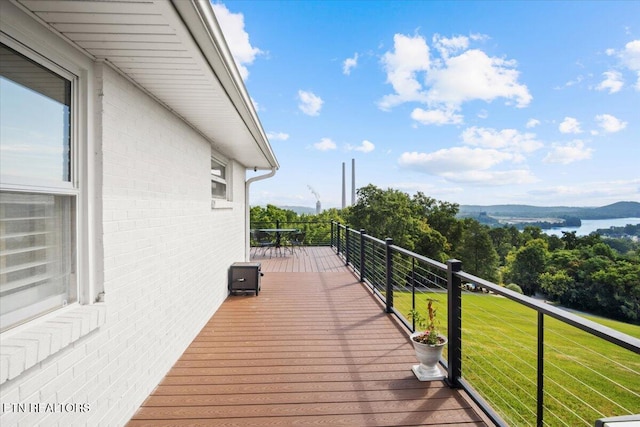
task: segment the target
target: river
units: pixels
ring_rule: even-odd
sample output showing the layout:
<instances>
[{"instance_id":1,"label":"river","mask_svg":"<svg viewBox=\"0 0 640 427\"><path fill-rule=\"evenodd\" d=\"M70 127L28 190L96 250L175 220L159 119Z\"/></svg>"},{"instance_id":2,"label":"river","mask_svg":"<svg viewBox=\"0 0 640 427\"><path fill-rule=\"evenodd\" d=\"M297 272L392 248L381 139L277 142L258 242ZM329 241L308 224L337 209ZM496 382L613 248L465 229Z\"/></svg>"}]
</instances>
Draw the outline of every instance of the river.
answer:
<instances>
[{"instance_id":1,"label":"river","mask_svg":"<svg viewBox=\"0 0 640 427\"><path fill-rule=\"evenodd\" d=\"M577 236L585 236L599 229L606 229L610 227L621 227L630 224L636 225L640 223L640 218L614 218L616 219L581 220L581 227L561 227L542 230L547 234L562 237L562 232L571 232L575 231Z\"/></svg>"}]
</instances>

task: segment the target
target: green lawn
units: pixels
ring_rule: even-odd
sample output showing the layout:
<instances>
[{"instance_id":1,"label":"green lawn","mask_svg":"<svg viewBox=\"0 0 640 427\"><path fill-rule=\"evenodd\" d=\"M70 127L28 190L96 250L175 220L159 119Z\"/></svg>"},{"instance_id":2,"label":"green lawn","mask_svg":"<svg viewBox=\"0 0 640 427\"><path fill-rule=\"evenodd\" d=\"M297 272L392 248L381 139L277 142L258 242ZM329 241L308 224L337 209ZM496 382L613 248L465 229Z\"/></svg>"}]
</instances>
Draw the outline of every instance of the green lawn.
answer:
<instances>
[{"instance_id":1,"label":"green lawn","mask_svg":"<svg viewBox=\"0 0 640 427\"><path fill-rule=\"evenodd\" d=\"M515 426L535 425L537 350L537 312L505 298L487 294L463 294L462 314L463 377L471 383L508 424ZM604 416L625 415L631 413L640 413L640 355L618 347L545 315L545 425L593 426L595 420ZM591 316L590 319L635 337L640 337L640 327ZM407 317L411 307L411 293L395 292L394 306ZM439 300L437 317L446 332L446 294L431 294ZM417 295L417 307L426 312L426 294Z\"/></svg>"}]
</instances>

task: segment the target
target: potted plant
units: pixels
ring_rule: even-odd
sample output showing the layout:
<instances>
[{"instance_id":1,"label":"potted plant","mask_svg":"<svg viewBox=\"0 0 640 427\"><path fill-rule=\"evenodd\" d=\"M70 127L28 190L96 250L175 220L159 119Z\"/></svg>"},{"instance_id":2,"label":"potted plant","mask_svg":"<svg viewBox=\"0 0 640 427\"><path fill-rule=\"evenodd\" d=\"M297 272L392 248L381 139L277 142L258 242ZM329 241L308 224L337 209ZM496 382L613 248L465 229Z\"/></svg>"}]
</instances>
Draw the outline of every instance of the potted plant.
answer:
<instances>
[{"instance_id":1,"label":"potted plant","mask_svg":"<svg viewBox=\"0 0 640 427\"><path fill-rule=\"evenodd\" d=\"M434 308L435 299L429 299L427 305L428 315L427 319L418 311L414 309L410 311L410 316L415 323L420 329L410 335L411 340L414 347L419 364L412 367L413 372L420 381L424 381L441 380L445 378L438 365L444 346L447 342L447 338L439 332L436 322L436 308Z\"/></svg>"}]
</instances>

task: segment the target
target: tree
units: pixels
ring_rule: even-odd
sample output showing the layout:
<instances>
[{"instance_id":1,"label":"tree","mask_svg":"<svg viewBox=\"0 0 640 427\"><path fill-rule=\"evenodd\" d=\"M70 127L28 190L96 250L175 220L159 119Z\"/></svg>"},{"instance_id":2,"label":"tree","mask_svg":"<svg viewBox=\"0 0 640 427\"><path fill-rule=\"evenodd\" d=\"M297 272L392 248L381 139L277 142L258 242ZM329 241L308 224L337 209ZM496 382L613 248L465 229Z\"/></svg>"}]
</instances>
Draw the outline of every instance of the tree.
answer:
<instances>
[{"instance_id":1,"label":"tree","mask_svg":"<svg viewBox=\"0 0 640 427\"><path fill-rule=\"evenodd\" d=\"M421 192L417 192L417 194L413 196L412 201L417 210L416 213L419 218L425 218L431 228L443 236L454 251L457 244L461 242L463 225L461 221L455 218L459 211L459 204L451 203L444 201L439 201L433 198L427 196Z\"/></svg>"},{"instance_id":2,"label":"tree","mask_svg":"<svg viewBox=\"0 0 640 427\"><path fill-rule=\"evenodd\" d=\"M418 225L420 232L416 241L415 252L427 257L443 262L447 259L450 246L444 236L434 229L429 226L426 221L420 221Z\"/></svg>"},{"instance_id":3,"label":"tree","mask_svg":"<svg viewBox=\"0 0 640 427\"><path fill-rule=\"evenodd\" d=\"M555 273L545 272L540 275L540 288L551 300L562 302L570 289L574 286L574 280L566 272L562 270Z\"/></svg>"},{"instance_id":4,"label":"tree","mask_svg":"<svg viewBox=\"0 0 640 427\"><path fill-rule=\"evenodd\" d=\"M259 223L262 228L275 227L277 221L281 223L293 222L297 220L298 216L294 211L280 208L274 205L268 204L266 207L254 206L250 208L250 221L253 222Z\"/></svg>"},{"instance_id":5,"label":"tree","mask_svg":"<svg viewBox=\"0 0 640 427\"><path fill-rule=\"evenodd\" d=\"M621 260L603 269L599 270L593 273L590 279L592 291L596 298L597 305L593 309L594 312L611 317L629 321L638 322L640 319L640 265Z\"/></svg>"},{"instance_id":6,"label":"tree","mask_svg":"<svg viewBox=\"0 0 640 427\"><path fill-rule=\"evenodd\" d=\"M457 205L436 201L419 192L413 199L408 194L392 189L382 190L371 184L358 190L358 203L351 207L345 215L351 227L357 229L364 228L369 234L382 239L389 237L393 239L395 244L428 257L441 261L445 260L450 250L451 246L441 231L431 224L431 219L443 230L455 235Z\"/></svg>"},{"instance_id":7,"label":"tree","mask_svg":"<svg viewBox=\"0 0 640 427\"><path fill-rule=\"evenodd\" d=\"M492 240L489 235L489 227L480 224L477 220L471 218L467 218L462 221L463 227L462 237L457 254L463 263L463 267L465 271L491 281L498 281L498 267L499 257L493 246Z\"/></svg>"},{"instance_id":8,"label":"tree","mask_svg":"<svg viewBox=\"0 0 640 427\"><path fill-rule=\"evenodd\" d=\"M342 224L345 224L344 212L345 211L333 208L325 210L318 214L312 215L304 214L300 216L299 223L294 226L304 232L305 232L305 241L309 244L329 244L331 237L331 221L335 221Z\"/></svg>"},{"instance_id":9,"label":"tree","mask_svg":"<svg viewBox=\"0 0 640 427\"><path fill-rule=\"evenodd\" d=\"M533 296L540 286L540 276L545 270L546 264L549 254L546 241L543 239L534 239L529 241L522 247L506 258L509 265L507 271L507 280L520 285L525 295Z\"/></svg>"},{"instance_id":10,"label":"tree","mask_svg":"<svg viewBox=\"0 0 640 427\"><path fill-rule=\"evenodd\" d=\"M578 246L578 239L575 231L571 232L564 232L563 230L561 239L565 244L565 248L570 250L572 249L576 249Z\"/></svg>"},{"instance_id":11,"label":"tree","mask_svg":"<svg viewBox=\"0 0 640 427\"><path fill-rule=\"evenodd\" d=\"M416 217L410 198L406 193L392 189L382 190L371 184L358 190L358 202L350 210L347 216L347 220L351 226L356 229L364 228L369 234L381 239L392 238L395 244L411 250L415 249L419 231L419 222Z\"/></svg>"},{"instance_id":12,"label":"tree","mask_svg":"<svg viewBox=\"0 0 640 427\"><path fill-rule=\"evenodd\" d=\"M505 226L503 227L495 227L489 229L489 235L492 241L494 247L500 258L500 264L504 264L508 253L522 245L522 239L520 233L516 227L512 226Z\"/></svg>"}]
</instances>

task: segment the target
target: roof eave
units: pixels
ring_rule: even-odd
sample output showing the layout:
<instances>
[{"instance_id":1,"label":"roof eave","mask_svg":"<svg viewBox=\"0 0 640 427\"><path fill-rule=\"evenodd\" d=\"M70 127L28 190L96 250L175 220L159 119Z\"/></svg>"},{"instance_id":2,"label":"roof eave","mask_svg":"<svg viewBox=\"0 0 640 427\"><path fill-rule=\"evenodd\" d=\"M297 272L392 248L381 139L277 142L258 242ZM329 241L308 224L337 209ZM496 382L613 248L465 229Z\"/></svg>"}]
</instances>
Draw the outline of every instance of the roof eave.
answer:
<instances>
[{"instance_id":1,"label":"roof eave","mask_svg":"<svg viewBox=\"0 0 640 427\"><path fill-rule=\"evenodd\" d=\"M189 30L195 42L208 63L253 137L268 164L272 168L279 169L279 164L271 147L245 86L212 8L209 0L170 0L174 7ZM243 160L247 167L255 167L244 158Z\"/></svg>"}]
</instances>

